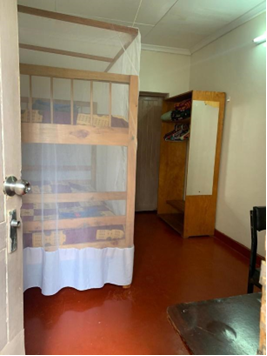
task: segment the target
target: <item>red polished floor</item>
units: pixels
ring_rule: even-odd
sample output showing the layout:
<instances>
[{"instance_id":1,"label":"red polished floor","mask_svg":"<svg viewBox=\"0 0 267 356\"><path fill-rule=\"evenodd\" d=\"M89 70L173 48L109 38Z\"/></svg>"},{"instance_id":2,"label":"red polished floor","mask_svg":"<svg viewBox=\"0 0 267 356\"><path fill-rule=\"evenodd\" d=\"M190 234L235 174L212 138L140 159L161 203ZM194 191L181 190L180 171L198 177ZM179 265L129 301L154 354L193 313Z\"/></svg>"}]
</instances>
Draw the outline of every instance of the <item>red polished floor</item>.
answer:
<instances>
[{"instance_id":1,"label":"red polished floor","mask_svg":"<svg viewBox=\"0 0 267 356\"><path fill-rule=\"evenodd\" d=\"M167 320L166 313L166 308L170 305L182 302L187 302L213 298L226 297L246 293L246 288L248 268L248 261L240 255L219 241L213 238L193 238L184 240L154 214L145 213L136 215L135 236L135 255L134 278L132 287L127 290L111 285L106 285L103 289L80 292L70 288L62 290L54 296L46 297L41 294L39 289L35 288L25 292L25 319L26 353L31 354L188 354L181 340Z\"/></svg>"}]
</instances>

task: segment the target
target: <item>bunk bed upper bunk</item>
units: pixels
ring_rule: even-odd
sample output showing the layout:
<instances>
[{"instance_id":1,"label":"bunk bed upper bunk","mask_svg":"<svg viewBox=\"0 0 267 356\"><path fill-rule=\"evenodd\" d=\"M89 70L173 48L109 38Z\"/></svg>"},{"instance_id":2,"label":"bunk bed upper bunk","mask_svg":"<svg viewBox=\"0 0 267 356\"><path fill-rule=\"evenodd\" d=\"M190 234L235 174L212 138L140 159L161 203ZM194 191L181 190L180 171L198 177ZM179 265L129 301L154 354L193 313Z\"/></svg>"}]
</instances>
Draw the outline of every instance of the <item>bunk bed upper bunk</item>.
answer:
<instances>
[{"instance_id":1,"label":"bunk bed upper bunk","mask_svg":"<svg viewBox=\"0 0 267 356\"><path fill-rule=\"evenodd\" d=\"M127 91L131 92L138 89L138 78L133 76L109 73L94 72L79 70L24 64L20 64L20 73L24 78L25 85L28 85L28 97L22 96L22 142L41 143L94 144L98 145L102 144L127 146L129 140L130 124L129 120L132 108L129 101L129 114L127 117L117 116L112 114L112 93L114 84L128 86ZM94 83L98 82L107 83L109 89L107 98L109 109L107 115L100 115L94 112L97 106L94 100ZM81 81L86 81L90 83L90 92L88 92L88 103L84 102L80 103L80 108L87 105L90 109L90 113L80 113L78 109L79 106L74 99L74 82L78 83ZM55 100L53 96L53 90L55 78L64 79L69 80L70 90L70 100ZM32 81L33 76L35 79L44 77L49 80L49 98L33 98ZM64 117L56 114L62 112L57 109L59 105L66 115Z\"/></svg>"}]
</instances>

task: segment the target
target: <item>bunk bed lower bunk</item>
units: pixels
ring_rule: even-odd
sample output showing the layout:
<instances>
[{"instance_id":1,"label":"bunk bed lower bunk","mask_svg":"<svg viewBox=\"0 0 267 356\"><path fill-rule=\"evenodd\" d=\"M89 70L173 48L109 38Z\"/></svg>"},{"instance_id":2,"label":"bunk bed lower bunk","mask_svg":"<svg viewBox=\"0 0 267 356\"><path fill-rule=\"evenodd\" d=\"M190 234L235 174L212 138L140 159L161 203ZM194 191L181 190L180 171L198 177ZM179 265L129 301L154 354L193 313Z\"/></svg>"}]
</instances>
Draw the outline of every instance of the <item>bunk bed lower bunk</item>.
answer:
<instances>
[{"instance_id":1,"label":"bunk bed lower bunk","mask_svg":"<svg viewBox=\"0 0 267 356\"><path fill-rule=\"evenodd\" d=\"M138 78L134 76L107 73L103 73L21 64L21 73L23 165L23 177L31 182L32 192L23 198L22 215L24 239L24 288L40 287L45 295L55 294L59 289L69 286L80 290L102 287L106 282L123 286L131 284L133 268L133 238L136 158L136 142L138 87ZM107 105L103 105L102 100L94 100L94 89L98 87L96 83L104 83L108 89ZM86 82L90 91L87 96L89 101L75 100L79 85ZM56 80L65 81L61 88L69 87L70 96L55 97ZM122 85L124 94L128 101L120 112L114 112L115 103L121 99L122 90L117 90L118 85ZM49 83L49 93L40 93L38 81L42 82L45 78ZM38 95L33 91L38 87Z\"/></svg>"}]
</instances>

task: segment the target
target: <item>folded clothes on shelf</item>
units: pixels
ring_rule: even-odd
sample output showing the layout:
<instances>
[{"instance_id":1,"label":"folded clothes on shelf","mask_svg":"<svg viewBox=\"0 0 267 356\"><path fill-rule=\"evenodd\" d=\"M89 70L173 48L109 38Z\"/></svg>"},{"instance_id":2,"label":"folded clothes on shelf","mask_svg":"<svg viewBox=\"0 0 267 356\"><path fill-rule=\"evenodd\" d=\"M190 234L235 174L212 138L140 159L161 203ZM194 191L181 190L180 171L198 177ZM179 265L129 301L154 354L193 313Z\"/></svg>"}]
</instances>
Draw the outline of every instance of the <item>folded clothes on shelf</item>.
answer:
<instances>
[{"instance_id":1,"label":"folded clothes on shelf","mask_svg":"<svg viewBox=\"0 0 267 356\"><path fill-rule=\"evenodd\" d=\"M190 117L191 115L191 101L192 100L188 99L175 104L175 110L172 111L171 116L171 120L174 121L179 121Z\"/></svg>"},{"instance_id":2,"label":"folded clothes on shelf","mask_svg":"<svg viewBox=\"0 0 267 356\"><path fill-rule=\"evenodd\" d=\"M175 104L175 109L178 110L182 111L186 110L191 109L191 99L187 99L185 100L184 100Z\"/></svg>"},{"instance_id":3,"label":"folded clothes on shelf","mask_svg":"<svg viewBox=\"0 0 267 356\"><path fill-rule=\"evenodd\" d=\"M172 111L171 116L171 120L174 121L179 121L190 117L191 113L191 109L188 109L183 111L177 110Z\"/></svg>"},{"instance_id":4,"label":"folded clothes on shelf","mask_svg":"<svg viewBox=\"0 0 267 356\"><path fill-rule=\"evenodd\" d=\"M174 106L174 110L166 112L161 116L161 120L166 121L172 121L176 122L190 117L191 115L191 100L189 99L187 99L175 104Z\"/></svg>"},{"instance_id":5,"label":"folded clothes on shelf","mask_svg":"<svg viewBox=\"0 0 267 356\"><path fill-rule=\"evenodd\" d=\"M190 134L190 129L189 125L185 124L181 125L176 124L174 130L166 134L165 133L164 140L167 141L180 142L185 140L189 138Z\"/></svg>"}]
</instances>

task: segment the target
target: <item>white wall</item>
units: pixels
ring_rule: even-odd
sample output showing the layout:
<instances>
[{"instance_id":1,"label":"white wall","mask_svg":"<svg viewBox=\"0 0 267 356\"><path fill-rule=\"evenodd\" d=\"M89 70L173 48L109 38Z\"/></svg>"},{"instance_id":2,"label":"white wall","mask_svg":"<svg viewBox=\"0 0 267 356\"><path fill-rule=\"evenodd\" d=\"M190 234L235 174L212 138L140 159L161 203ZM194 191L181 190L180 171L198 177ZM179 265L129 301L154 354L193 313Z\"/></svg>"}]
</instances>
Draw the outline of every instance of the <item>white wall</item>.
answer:
<instances>
[{"instance_id":1,"label":"white wall","mask_svg":"<svg viewBox=\"0 0 267 356\"><path fill-rule=\"evenodd\" d=\"M190 68L190 56L158 52L152 51L142 50L141 53L140 78L140 91L146 91L168 93L172 96L182 93L189 90Z\"/></svg>"},{"instance_id":2,"label":"white wall","mask_svg":"<svg viewBox=\"0 0 267 356\"><path fill-rule=\"evenodd\" d=\"M250 248L250 228L249 211L254 206L266 205L266 114L265 103L266 97L265 80L266 76L265 71L266 62L265 45L255 46L251 40L265 32L265 14L262 14L193 54L191 60L191 69L190 88L198 90L223 91L232 99L227 103L223 137L216 222L216 229ZM264 232L259 242L259 253L264 255Z\"/></svg>"}]
</instances>

